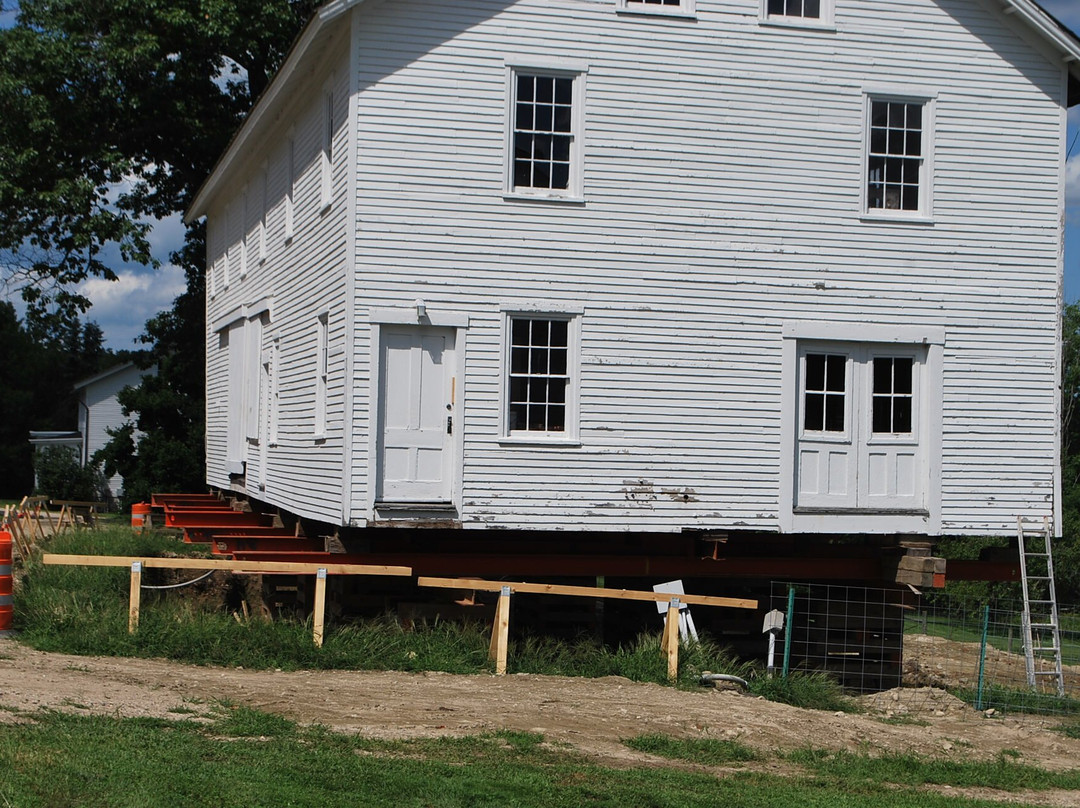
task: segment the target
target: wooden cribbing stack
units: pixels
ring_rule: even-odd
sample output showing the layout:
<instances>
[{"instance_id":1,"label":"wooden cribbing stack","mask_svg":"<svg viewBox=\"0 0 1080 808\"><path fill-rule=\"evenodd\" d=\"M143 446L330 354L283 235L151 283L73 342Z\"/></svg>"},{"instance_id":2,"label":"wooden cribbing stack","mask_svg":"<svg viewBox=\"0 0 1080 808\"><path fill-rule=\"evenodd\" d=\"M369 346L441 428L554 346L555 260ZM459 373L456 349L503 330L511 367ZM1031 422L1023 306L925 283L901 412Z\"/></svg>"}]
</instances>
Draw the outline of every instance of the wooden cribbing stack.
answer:
<instances>
[{"instance_id":1,"label":"wooden cribbing stack","mask_svg":"<svg viewBox=\"0 0 1080 808\"><path fill-rule=\"evenodd\" d=\"M678 676L679 604L748 609L758 609L757 600L695 595L678 595L636 590L618 590L594 587L528 583L511 583L479 579L426 577L422 576L418 578L418 586L494 592L500 592L488 656L495 661L497 676L506 674L510 597L513 592L624 600L631 600L668 603L662 647L668 662L668 678L674 680Z\"/></svg>"}]
</instances>

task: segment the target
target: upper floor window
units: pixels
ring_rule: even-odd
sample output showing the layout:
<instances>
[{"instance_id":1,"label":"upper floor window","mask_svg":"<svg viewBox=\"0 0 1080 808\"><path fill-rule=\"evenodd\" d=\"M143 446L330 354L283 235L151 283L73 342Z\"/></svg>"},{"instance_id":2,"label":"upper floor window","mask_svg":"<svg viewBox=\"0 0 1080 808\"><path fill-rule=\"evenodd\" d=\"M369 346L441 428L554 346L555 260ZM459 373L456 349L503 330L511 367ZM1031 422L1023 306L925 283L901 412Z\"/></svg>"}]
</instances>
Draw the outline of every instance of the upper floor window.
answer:
<instances>
[{"instance_id":1,"label":"upper floor window","mask_svg":"<svg viewBox=\"0 0 1080 808\"><path fill-rule=\"evenodd\" d=\"M335 122L334 113L334 95L332 90L328 90L324 95L323 102L323 126L322 141L319 160L320 166L320 189L321 207L324 211L332 204L333 196L333 163L334 157L333 150L334 126Z\"/></svg>"},{"instance_id":2,"label":"upper floor window","mask_svg":"<svg viewBox=\"0 0 1080 808\"><path fill-rule=\"evenodd\" d=\"M580 130L582 83L581 74L558 71L539 71L513 70L511 77L511 136L508 184L508 191L540 196L573 197L581 194Z\"/></svg>"},{"instance_id":3,"label":"upper floor window","mask_svg":"<svg viewBox=\"0 0 1080 808\"><path fill-rule=\"evenodd\" d=\"M618 0L617 10L646 13L690 15L694 13L694 0Z\"/></svg>"},{"instance_id":4,"label":"upper floor window","mask_svg":"<svg viewBox=\"0 0 1080 808\"><path fill-rule=\"evenodd\" d=\"M866 175L866 212L887 211L900 211L915 214L927 212L928 205L927 136L927 105L921 101L869 98L869 111Z\"/></svg>"},{"instance_id":5,"label":"upper floor window","mask_svg":"<svg viewBox=\"0 0 1080 808\"><path fill-rule=\"evenodd\" d=\"M821 0L767 0L766 13L768 17L788 17L812 19L820 19L822 15Z\"/></svg>"}]
</instances>

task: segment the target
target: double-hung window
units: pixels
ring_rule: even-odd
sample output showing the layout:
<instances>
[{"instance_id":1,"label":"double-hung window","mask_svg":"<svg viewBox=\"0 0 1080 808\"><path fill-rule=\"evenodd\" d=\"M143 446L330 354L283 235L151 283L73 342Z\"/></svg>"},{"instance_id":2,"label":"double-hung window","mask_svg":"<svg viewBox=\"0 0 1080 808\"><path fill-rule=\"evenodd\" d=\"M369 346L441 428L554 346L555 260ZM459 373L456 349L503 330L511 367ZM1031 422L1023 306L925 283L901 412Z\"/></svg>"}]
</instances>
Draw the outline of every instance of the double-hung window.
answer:
<instances>
[{"instance_id":1,"label":"double-hung window","mask_svg":"<svg viewBox=\"0 0 1080 808\"><path fill-rule=\"evenodd\" d=\"M929 211L929 187L930 181L928 168L929 132L929 105L926 101L870 97L867 105L868 109L865 190L866 212L890 215L926 215Z\"/></svg>"},{"instance_id":2,"label":"double-hung window","mask_svg":"<svg viewBox=\"0 0 1080 808\"><path fill-rule=\"evenodd\" d=\"M569 316L542 314L515 314L508 317L508 328L506 396L506 434L511 437L546 437L574 439L576 432L575 384L576 320Z\"/></svg>"},{"instance_id":3,"label":"double-hung window","mask_svg":"<svg viewBox=\"0 0 1080 808\"><path fill-rule=\"evenodd\" d=\"M513 68L510 77L510 136L507 185L508 193L545 197L573 198L581 196L581 112L584 83L582 73L562 70L541 70Z\"/></svg>"},{"instance_id":4,"label":"double-hung window","mask_svg":"<svg viewBox=\"0 0 1080 808\"><path fill-rule=\"evenodd\" d=\"M832 23L833 13L833 0L763 0L763 19L768 22L791 25L810 26L824 26Z\"/></svg>"},{"instance_id":5,"label":"double-hung window","mask_svg":"<svg viewBox=\"0 0 1080 808\"><path fill-rule=\"evenodd\" d=\"M617 10L647 14L664 14L686 16L694 14L695 0L618 0Z\"/></svg>"}]
</instances>

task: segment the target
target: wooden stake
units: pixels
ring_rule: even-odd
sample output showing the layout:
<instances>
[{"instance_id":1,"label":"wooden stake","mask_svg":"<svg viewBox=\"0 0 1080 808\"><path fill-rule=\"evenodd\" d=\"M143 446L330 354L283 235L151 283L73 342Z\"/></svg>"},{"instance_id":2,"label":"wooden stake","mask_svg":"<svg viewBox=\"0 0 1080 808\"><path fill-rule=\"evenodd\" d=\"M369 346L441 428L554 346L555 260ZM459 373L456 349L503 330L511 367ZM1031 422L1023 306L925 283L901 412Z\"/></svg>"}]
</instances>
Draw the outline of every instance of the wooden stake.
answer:
<instances>
[{"instance_id":1,"label":"wooden stake","mask_svg":"<svg viewBox=\"0 0 1080 808\"><path fill-rule=\"evenodd\" d=\"M501 676L506 674L509 618L511 587L503 586L500 593L494 620L492 637L489 649L489 657L496 662L495 674Z\"/></svg>"},{"instance_id":2,"label":"wooden stake","mask_svg":"<svg viewBox=\"0 0 1080 808\"><path fill-rule=\"evenodd\" d=\"M142 564L139 560L131 563L130 591L129 602L129 633L135 633L138 626L140 609Z\"/></svg>"},{"instance_id":3,"label":"wooden stake","mask_svg":"<svg viewBox=\"0 0 1080 808\"><path fill-rule=\"evenodd\" d=\"M323 568L318 568L316 575L313 622L314 624L313 635L314 645L321 648L323 644L327 575L327 570Z\"/></svg>"},{"instance_id":4,"label":"wooden stake","mask_svg":"<svg viewBox=\"0 0 1080 808\"><path fill-rule=\"evenodd\" d=\"M672 598L669 603L662 642L663 651L667 657L668 669L668 677L669 681L676 681L678 674L679 621L679 598Z\"/></svg>"}]
</instances>

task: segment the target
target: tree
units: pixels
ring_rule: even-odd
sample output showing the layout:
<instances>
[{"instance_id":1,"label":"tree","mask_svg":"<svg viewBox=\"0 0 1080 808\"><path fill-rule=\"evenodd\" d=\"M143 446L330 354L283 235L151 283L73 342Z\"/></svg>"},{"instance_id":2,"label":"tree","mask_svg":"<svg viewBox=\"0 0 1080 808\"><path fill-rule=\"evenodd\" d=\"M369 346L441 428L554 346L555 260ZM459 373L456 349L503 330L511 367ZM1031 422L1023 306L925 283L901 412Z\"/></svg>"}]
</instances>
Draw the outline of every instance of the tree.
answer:
<instances>
[{"instance_id":1,"label":"tree","mask_svg":"<svg viewBox=\"0 0 1080 808\"><path fill-rule=\"evenodd\" d=\"M265 88L303 24L319 3L311 0L22 0L15 27L0 32L0 211L0 279L27 301L27 320L51 331L76 321L89 304L76 287L86 277L116 278L103 256L108 245L117 247L123 260L155 265L147 236L150 221L184 210L255 98ZM147 486L188 486L202 480L203 229L199 225L188 230L184 249L172 258L187 272L188 288L169 312L148 322L145 336L160 374L123 399L144 434L137 452L131 440L120 435L105 459L115 467L129 466Z\"/></svg>"}]
</instances>

